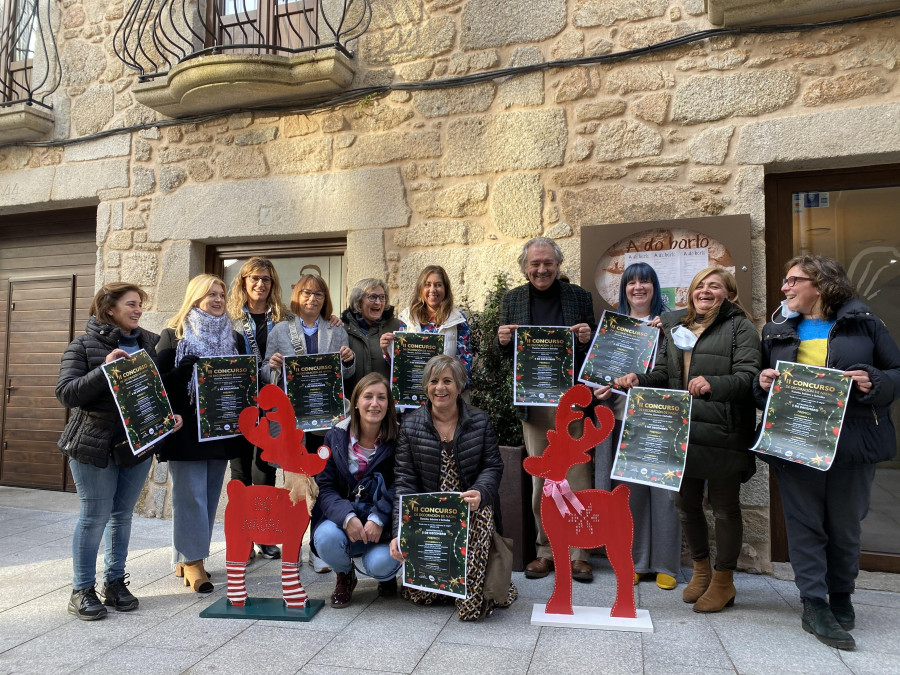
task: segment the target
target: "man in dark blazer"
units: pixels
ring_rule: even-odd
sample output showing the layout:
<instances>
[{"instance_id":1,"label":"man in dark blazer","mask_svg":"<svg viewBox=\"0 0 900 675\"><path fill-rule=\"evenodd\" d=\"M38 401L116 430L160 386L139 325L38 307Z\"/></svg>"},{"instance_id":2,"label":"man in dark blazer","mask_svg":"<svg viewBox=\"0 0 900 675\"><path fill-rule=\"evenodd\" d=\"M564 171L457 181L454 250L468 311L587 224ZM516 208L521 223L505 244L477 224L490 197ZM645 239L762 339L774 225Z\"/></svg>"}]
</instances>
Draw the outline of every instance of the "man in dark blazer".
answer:
<instances>
[{"instance_id":1,"label":"man in dark blazer","mask_svg":"<svg viewBox=\"0 0 900 675\"><path fill-rule=\"evenodd\" d=\"M575 372L579 372L588 349L595 327L592 298L589 292L579 286L559 280L563 253L554 240L538 236L526 243L519 257L519 263L528 283L509 290L502 300L497 342L504 354L511 358L514 350L513 335L517 327L530 325L569 326L576 337ZM516 408L522 421L526 450L529 456L541 456L548 443L546 433L554 427L556 407L521 406ZM533 476L533 490L532 503L537 532L537 558L524 569L527 578L543 578L555 569L551 549L540 519L540 504L544 480ZM593 579L593 572L588 561L589 553L582 549L572 549L571 573L575 580L589 582ZM591 469L589 463L572 467L566 475L572 491L591 488ZM576 436L582 432L572 424L573 432Z\"/></svg>"}]
</instances>

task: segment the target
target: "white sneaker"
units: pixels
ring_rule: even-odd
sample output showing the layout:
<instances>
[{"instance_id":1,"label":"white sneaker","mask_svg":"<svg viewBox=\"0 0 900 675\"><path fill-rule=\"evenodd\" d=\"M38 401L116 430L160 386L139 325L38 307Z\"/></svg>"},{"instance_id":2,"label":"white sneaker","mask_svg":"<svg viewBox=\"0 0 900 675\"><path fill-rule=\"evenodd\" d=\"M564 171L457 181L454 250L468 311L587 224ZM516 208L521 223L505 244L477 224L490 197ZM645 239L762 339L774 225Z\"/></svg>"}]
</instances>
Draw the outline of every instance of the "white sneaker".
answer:
<instances>
[{"instance_id":1,"label":"white sneaker","mask_svg":"<svg viewBox=\"0 0 900 675\"><path fill-rule=\"evenodd\" d=\"M309 565L313 568L316 573L322 574L331 572L331 568L320 558L316 555L310 551L309 561Z\"/></svg>"}]
</instances>

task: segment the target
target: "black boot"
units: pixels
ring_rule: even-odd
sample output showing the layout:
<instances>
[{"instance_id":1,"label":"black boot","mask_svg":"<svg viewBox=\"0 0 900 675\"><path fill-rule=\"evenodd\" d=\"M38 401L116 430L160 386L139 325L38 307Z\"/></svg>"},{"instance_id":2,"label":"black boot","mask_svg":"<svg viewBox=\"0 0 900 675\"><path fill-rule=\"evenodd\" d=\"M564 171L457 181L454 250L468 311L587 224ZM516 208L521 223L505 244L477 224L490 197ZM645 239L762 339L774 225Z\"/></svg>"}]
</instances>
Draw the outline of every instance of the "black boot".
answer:
<instances>
[{"instance_id":1,"label":"black boot","mask_svg":"<svg viewBox=\"0 0 900 675\"><path fill-rule=\"evenodd\" d=\"M855 628L855 611L851 601L851 593L831 593L829 596L829 605L835 618L842 628L849 631Z\"/></svg>"},{"instance_id":2,"label":"black boot","mask_svg":"<svg viewBox=\"0 0 900 675\"><path fill-rule=\"evenodd\" d=\"M829 646L845 650L852 650L856 648L855 640L847 631L840 626L828 604L824 600L815 598L802 598L803 607L802 620L802 626L805 631L812 634L821 642Z\"/></svg>"},{"instance_id":3,"label":"black boot","mask_svg":"<svg viewBox=\"0 0 900 675\"><path fill-rule=\"evenodd\" d=\"M101 590L104 605L110 606L121 612L130 611L138 608L139 600L129 591L127 587L130 583L125 579L131 575L126 574L121 578L112 580L105 582Z\"/></svg>"},{"instance_id":4,"label":"black boot","mask_svg":"<svg viewBox=\"0 0 900 675\"><path fill-rule=\"evenodd\" d=\"M73 615L82 620L88 621L101 619L107 616L107 610L103 605L98 598L94 586L88 588L72 592L68 605L68 613Z\"/></svg>"},{"instance_id":5,"label":"black boot","mask_svg":"<svg viewBox=\"0 0 900 675\"><path fill-rule=\"evenodd\" d=\"M270 559L277 559L281 558L281 552L279 548L275 545L257 544L259 549L259 553L260 557Z\"/></svg>"}]
</instances>

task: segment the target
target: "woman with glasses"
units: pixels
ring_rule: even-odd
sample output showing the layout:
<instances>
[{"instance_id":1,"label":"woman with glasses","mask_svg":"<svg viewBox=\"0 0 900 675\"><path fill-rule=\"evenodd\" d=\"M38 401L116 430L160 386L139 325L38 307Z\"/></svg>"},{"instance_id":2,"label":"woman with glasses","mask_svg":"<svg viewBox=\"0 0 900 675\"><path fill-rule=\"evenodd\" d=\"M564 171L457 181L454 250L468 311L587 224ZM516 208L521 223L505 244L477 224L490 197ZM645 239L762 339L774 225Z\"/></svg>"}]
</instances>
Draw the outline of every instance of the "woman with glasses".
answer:
<instances>
[{"instance_id":1,"label":"woman with glasses","mask_svg":"<svg viewBox=\"0 0 900 675\"><path fill-rule=\"evenodd\" d=\"M160 461L168 461L172 484L173 552L176 577L184 577L184 583L197 593L208 593L215 590L204 567L204 559L208 557L217 508L228 460L235 456L237 447L234 438L200 442L198 432L194 367L199 357L229 356L245 353L244 345L226 313L226 286L219 276L202 273L189 282L181 309L168 323L157 346L160 369L173 410L185 419L184 427L169 437L160 454Z\"/></svg>"},{"instance_id":2,"label":"woman with glasses","mask_svg":"<svg viewBox=\"0 0 900 675\"><path fill-rule=\"evenodd\" d=\"M242 266L231 287L228 303L228 314L236 331L240 333L247 354L253 354L261 368L266 353L268 337L276 324L285 321L291 314L282 300L282 292L278 276L272 262L265 257L252 257ZM276 467L260 459L260 450L240 436L236 443L238 454L230 463L232 480L238 480L248 486L252 484L274 486L276 479ZM280 549L274 545L258 545L260 555L265 558L280 558Z\"/></svg>"},{"instance_id":3,"label":"woman with glasses","mask_svg":"<svg viewBox=\"0 0 900 675\"><path fill-rule=\"evenodd\" d=\"M855 649L855 642L849 631L855 627L855 612L851 599L859 569L861 523L868 510L876 463L892 459L896 451L896 437L889 406L900 396L900 351L881 320L858 298L842 266L832 259L807 254L788 261L781 291L786 295L778 314L764 327L762 337L763 369L753 383L757 407L764 410L769 392L782 373L774 369L778 360L839 369L853 381L833 463L827 472L765 455L760 456L770 465L779 487L787 532L790 558L803 606L802 627L825 644L840 649Z\"/></svg>"},{"instance_id":4,"label":"woman with glasses","mask_svg":"<svg viewBox=\"0 0 900 675\"><path fill-rule=\"evenodd\" d=\"M359 280L349 294L349 306L341 316L349 338L349 345L356 357L356 370L354 376L345 382L345 390L352 391L360 379L371 372L377 372L390 380L390 363L384 359L380 341L382 335L399 330L400 323L394 312L394 308L388 304L388 295L386 283L373 277Z\"/></svg>"},{"instance_id":5,"label":"woman with glasses","mask_svg":"<svg viewBox=\"0 0 900 675\"><path fill-rule=\"evenodd\" d=\"M470 344L470 329L466 317L455 305L449 277L443 267L436 265L429 265L424 268L418 278L409 307L401 311L399 316L400 324L399 331L437 333L444 336L444 353L460 359L465 368L468 380L471 375L472 355ZM381 335L380 346L388 359L394 335L392 331Z\"/></svg>"},{"instance_id":6,"label":"woman with glasses","mask_svg":"<svg viewBox=\"0 0 900 675\"><path fill-rule=\"evenodd\" d=\"M265 361L262 368L262 380L278 384L281 380L284 355L296 355L338 352L340 356L344 381L344 392L348 391L348 380L353 377L355 370L355 357L349 346L347 333L341 325L332 326L329 322L332 312L332 305L327 285L321 277L311 274L303 274L293 288L290 308L295 316L275 326L268 341ZM307 432L304 437L304 443L308 452L314 452L323 444L326 428L319 432ZM311 542L310 563L317 573L327 573L331 569L319 556ZM316 523L312 523L310 531L314 531Z\"/></svg>"}]
</instances>

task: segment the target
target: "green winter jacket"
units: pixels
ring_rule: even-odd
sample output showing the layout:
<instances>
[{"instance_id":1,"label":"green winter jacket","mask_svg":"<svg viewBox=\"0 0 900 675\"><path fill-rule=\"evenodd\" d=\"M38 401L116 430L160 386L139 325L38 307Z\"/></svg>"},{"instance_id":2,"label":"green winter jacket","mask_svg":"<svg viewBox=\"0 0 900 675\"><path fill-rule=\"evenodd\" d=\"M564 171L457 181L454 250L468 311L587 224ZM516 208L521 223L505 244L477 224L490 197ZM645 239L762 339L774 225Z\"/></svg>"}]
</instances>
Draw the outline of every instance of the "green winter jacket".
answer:
<instances>
[{"instance_id":1,"label":"green winter jacket","mask_svg":"<svg viewBox=\"0 0 900 675\"><path fill-rule=\"evenodd\" d=\"M692 400L690 433L684 477L706 479L720 479L740 472L744 483L755 473L755 458L748 448L754 443L756 414L752 386L761 368L760 338L755 327L738 307L725 300L712 324L702 333L693 349L688 380L701 375L710 383L711 393ZM683 352L672 342L672 333L687 313L685 309L663 314L661 318L666 339L661 341L655 367L651 373L638 376L640 386L684 390L683 368L684 364Z\"/></svg>"}]
</instances>

